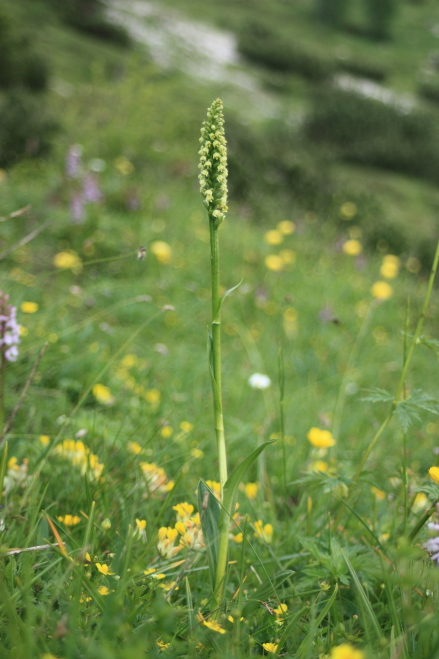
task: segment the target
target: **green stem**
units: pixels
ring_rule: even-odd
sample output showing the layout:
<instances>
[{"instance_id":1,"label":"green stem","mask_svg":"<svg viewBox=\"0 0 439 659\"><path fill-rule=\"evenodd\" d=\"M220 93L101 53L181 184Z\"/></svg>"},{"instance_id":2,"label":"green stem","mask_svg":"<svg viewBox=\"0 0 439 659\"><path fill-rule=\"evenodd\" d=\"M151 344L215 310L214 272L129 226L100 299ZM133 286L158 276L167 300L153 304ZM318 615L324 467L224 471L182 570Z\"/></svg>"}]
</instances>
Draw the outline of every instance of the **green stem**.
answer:
<instances>
[{"instance_id":1,"label":"green stem","mask_svg":"<svg viewBox=\"0 0 439 659\"><path fill-rule=\"evenodd\" d=\"M224 487L227 480L227 460L222 405L221 360L221 309L219 271L219 249L218 226L215 218L209 214L211 257L212 316L212 359L213 381L214 419L218 454L221 499L223 503ZM221 515L222 520L219 530L219 543L212 608L214 618L219 615L223 594L227 565L229 537L230 517L233 511L228 511Z\"/></svg>"},{"instance_id":2,"label":"green stem","mask_svg":"<svg viewBox=\"0 0 439 659\"><path fill-rule=\"evenodd\" d=\"M5 352L3 348L1 351L0 383L0 431L3 430L4 422L5 396L5 383L6 363Z\"/></svg>"},{"instance_id":3,"label":"green stem","mask_svg":"<svg viewBox=\"0 0 439 659\"><path fill-rule=\"evenodd\" d=\"M432 291L439 260L439 242L438 242L426 294L420 316L408 352L399 381L395 395L388 414L370 443L364 454L353 479L353 484L355 484L360 476L363 469L369 457L375 446L391 419L399 401L404 387L407 374L422 328L425 318Z\"/></svg>"}]
</instances>

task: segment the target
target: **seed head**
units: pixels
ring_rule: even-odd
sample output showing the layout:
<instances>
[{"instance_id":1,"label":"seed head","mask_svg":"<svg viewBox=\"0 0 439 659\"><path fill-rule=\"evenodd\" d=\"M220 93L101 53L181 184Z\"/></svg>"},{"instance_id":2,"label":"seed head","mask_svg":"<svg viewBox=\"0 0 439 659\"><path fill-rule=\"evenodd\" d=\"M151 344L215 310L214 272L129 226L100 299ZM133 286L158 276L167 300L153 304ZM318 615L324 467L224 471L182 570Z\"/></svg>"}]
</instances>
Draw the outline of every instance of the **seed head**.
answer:
<instances>
[{"instance_id":1,"label":"seed head","mask_svg":"<svg viewBox=\"0 0 439 659\"><path fill-rule=\"evenodd\" d=\"M202 125L200 142L201 146L199 151L200 159L199 170L200 191L203 197L203 202L208 210L210 219L218 226L224 218L227 211L227 151L224 130L223 106L221 99L216 99L208 110L207 119Z\"/></svg>"}]
</instances>

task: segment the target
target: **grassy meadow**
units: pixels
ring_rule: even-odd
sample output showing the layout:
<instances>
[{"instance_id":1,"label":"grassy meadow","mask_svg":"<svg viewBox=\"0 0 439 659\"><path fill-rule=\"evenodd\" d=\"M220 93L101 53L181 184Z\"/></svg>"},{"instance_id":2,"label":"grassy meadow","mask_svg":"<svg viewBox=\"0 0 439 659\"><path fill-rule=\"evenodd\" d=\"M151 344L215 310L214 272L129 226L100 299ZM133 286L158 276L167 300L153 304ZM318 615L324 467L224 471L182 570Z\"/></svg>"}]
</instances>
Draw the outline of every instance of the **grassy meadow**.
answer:
<instances>
[{"instance_id":1,"label":"grassy meadow","mask_svg":"<svg viewBox=\"0 0 439 659\"><path fill-rule=\"evenodd\" d=\"M158 657L223 657L278 656L305 659L439 659L438 603L439 581L431 523L439 522L438 294L434 286L438 193L434 179L335 157L324 147L306 142L287 117L309 111L308 81L296 75L274 77L252 64L240 63L277 102L278 116L247 121L243 94L225 83L199 82L174 67L163 69L138 45L123 49L60 24L45 3L23 4L38 31L34 47L52 63L47 103L58 124L50 153L0 168L0 290L17 312L20 334L17 360L7 360L2 346L3 431L0 448L0 659L142 659ZM229 473L236 469L238 502L229 531L228 570L219 607L213 607L210 527L220 486L207 344L212 320L209 218L198 191L199 131L211 102L224 99L225 133L229 143L229 210L219 229L221 293L234 288L222 304L222 392ZM218 3L188 1L185 15L236 31L252 12L286 34L288 26L323 57L344 46L369 63L389 63L389 89L415 94L416 73L438 39L425 25L433 25L438 11L434 3L404 3L397 17L393 40L377 45L352 31L345 34L310 22L306 3L239 3ZM270 444L243 470L244 459L269 440ZM282 179L303 174L305 192ZM422 98L419 105L435 114L434 104Z\"/></svg>"}]
</instances>

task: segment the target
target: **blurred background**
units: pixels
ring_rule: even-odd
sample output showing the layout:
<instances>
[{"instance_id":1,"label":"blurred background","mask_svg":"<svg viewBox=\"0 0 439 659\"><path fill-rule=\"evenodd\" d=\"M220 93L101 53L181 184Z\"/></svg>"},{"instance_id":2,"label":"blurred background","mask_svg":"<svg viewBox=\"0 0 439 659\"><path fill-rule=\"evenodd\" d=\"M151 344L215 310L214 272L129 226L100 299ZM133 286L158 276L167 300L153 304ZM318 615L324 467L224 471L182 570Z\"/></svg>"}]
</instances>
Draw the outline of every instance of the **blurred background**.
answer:
<instances>
[{"instance_id":1,"label":"blurred background","mask_svg":"<svg viewBox=\"0 0 439 659\"><path fill-rule=\"evenodd\" d=\"M411 251L413 269L428 268L438 230L439 190L439 4L434 0L202 0L152 2L145 0L3 0L0 10L0 162L2 175L33 157L44 161L64 152L75 142L92 144L96 157L104 162L124 155L139 174L148 164L175 177L194 177L197 158L188 156L203 111L212 98L221 95L227 107L231 195L241 216L258 220L265 216L275 197L278 206L314 214L326 222L342 223L354 217L367 246L400 254ZM106 203L128 207L142 203L133 187L127 191L113 190Z\"/></svg>"}]
</instances>

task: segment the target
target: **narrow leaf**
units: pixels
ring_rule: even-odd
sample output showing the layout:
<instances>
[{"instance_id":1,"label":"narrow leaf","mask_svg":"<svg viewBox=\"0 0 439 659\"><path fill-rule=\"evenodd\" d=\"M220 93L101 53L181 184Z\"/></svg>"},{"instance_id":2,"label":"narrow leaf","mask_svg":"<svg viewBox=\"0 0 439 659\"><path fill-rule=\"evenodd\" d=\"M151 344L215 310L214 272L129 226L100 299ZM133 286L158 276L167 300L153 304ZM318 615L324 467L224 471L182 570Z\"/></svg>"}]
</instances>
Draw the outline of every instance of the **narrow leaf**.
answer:
<instances>
[{"instance_id":1,"label":"narrow leaf","mask_svg":"<svg viewBox=\"0 0 439 659\"><path fill-rule=\"evenodd\" d=\"M60 550L63 555L68 558L69 557L64 544L55 526L50 518L46 515L46 519L49 525L50 526L54 536Z\"/></svg>"},{"instance_id":2,"label":"narrow leaf","mask_svg":"<svg viewBox=\"0 0 439 659\"><path fill-rule=\"evenodd\" d=\"M377 619L374 611L371 604L357 575L353 567L348 558L342 549L339 549L350 573L357 590L359 598L364 607L365 612L368 616L376 633L379 638L382 638L383 636L379 623Z\"/></svg>"},{"instance_id":3,"label":"narrow leaf","mask_svg":"<svg viewBox=\"0 0 439 659\"><path fill-rule=\"evenodd\" d=\"M223 499L223 507L221 511L221 516L219 526L221 526L226 516L230 519L233 515L237 498L239 484L243 478L248 469L267 446L275 442L277 440L268 440L258 447L241 462L235 469L229 477L224 486Z\"/></svg>"},{"instance_id":4,"label":"narrow leaf","mask_svg":"<svg viewBox=\"0 0 439 659\"><path fill-rule=\"evenodd\" d=\"M200 513L200 519L206 547L210 576L214 588L219 545L219 533L220 505L216 497L204 481L200 480L198 487L198 509Z\"/></svg>"},{"instance_id":5,"label":"narrow leaf","mask_svg":"<svg viewBox=\"0 0 439 659\"><path fill-rule=\"evenodd\" d=\"M7 464L8 460L7 461L8 453L8 442L5 442L5 444L3 448L2 457L0 465L0 504L2 500L2 498L3 486L7 468Z\"/></svg>"},{"instance_id":6,"label":"narrow leaf","mask_svg":"<svg viewBox=\"0 0 439 659\"><path fill-rule=\"evenodd\" d=\"M276 590L289 578L295 573L291 570L286 570L274 574L260 585L253 594L251 599L244 604L241 615L245 618L252 613L255 609L259 607L261 602L266 600L271 597L276 596Z\"/></svg>"},{"instance_id":7,"label":"narrow leaf","mask_svg":"<svg viewBox=\"0 0 439 659\"><path fill-rule=\"evenodd\" d=\"M221 297L219 303L219 308L218 312L220 310L223 303L226 297L228 296L234 291L242 284L243 280L242 278L241 280L238 284L231 288L225 291L223 295Z\"/></svg>"}]
</instances>

